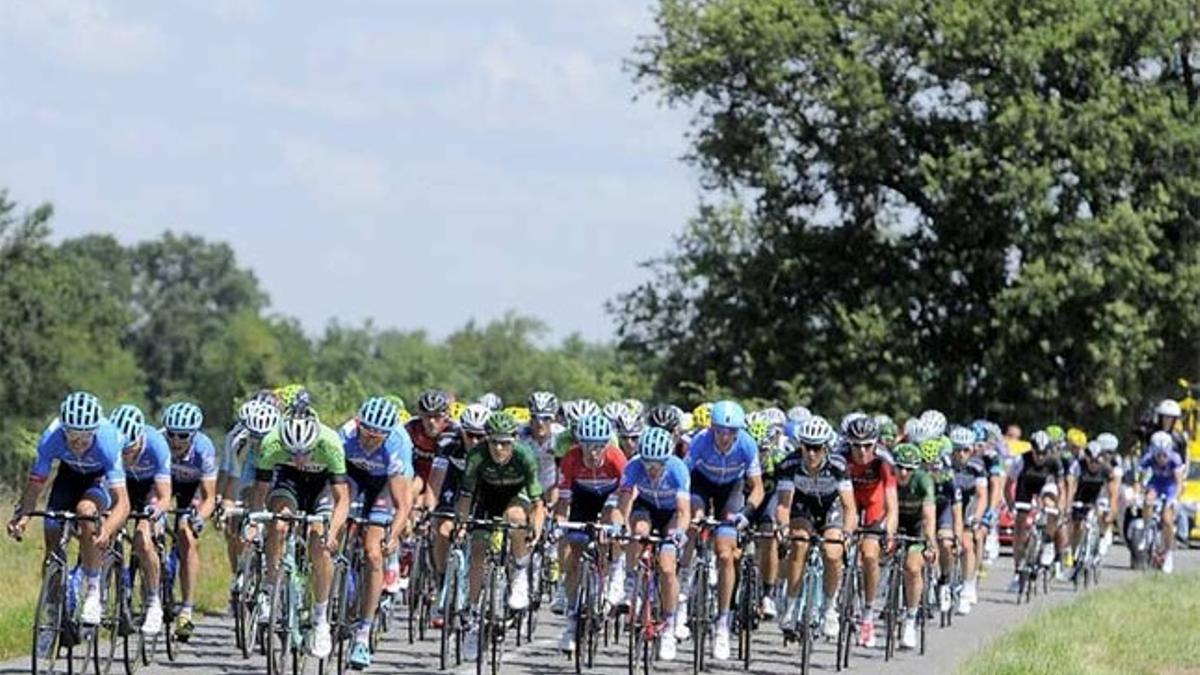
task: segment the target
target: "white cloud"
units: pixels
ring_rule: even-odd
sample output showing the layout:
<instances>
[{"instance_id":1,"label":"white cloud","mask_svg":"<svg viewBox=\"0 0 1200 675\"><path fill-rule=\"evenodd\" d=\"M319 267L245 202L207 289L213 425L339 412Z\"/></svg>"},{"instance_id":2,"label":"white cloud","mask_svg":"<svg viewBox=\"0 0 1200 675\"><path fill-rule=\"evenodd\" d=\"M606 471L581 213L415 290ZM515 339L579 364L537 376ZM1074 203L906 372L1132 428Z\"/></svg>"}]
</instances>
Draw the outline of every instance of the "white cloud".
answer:
<instances>
[{"instance_id":1,"label":"white cloud","mask_svg":"<svg viewBox=\"0 0 1200 675\"><path fill-rule=\"evenodd\" d=\"M296 111L344 121L360 121L377 117L382 111L378 101L363 97L351 91L330 89L317 86L295 86L272 83L263 83L252 86L250 90L251 95L264 101Z\"/></svg>"},{"instance_id":2,"label":"white cloud","mask_svg":"<svg viewBox=\"0 0 1200 675\"><path fill-rule=\"evenodd\" d=\"M379 204L388 193L388 184L384 165L377 159L368 155L342 149L307 139L291 138L281 142L281 150L285 164L301 185L307 189L319 206L333 210L352 208L359 209Z\"/></svg>"},{"instance_id":3,"label":"white cloud","mask_svg":"<svg viewBox=\"0 0 1200 675\"><path fill-rule=\"evenodd\" d=\"M142 22L124 20L114 16L107 5L96 0L17 0L0 4L0 37L22 42L38 50L45 50L72 64L103 71L125 71L137 69L160 58L166 49L166 36L155 26Z\"/></svg>"}]
</instances>

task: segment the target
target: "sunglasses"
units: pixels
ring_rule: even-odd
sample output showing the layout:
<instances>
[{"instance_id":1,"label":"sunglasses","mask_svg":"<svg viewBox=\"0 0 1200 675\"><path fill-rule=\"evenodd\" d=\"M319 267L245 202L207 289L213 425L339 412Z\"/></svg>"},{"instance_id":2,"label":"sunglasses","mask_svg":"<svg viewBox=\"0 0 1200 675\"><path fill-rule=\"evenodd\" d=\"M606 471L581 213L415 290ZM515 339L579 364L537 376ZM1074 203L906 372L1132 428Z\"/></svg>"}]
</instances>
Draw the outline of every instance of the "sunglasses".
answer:
<instances>
[{"instance_id":1,"label":"sunglasses","mask_svg":"<svg viewBox=\"0 0 1200 675\"><path fill-rule=\"evenodd\" d=\"M899 472L903 472L910 473L915 471L916 467L903 465L897 465L895 469Z\"/></svg>"},{"instance_id":2,"label":"sunglasses","mask_svg":"<svg viewBox=\"0 0 1200 675\"><path fill-rule=\"evenodd\" d=\"M96 431L87 429L71 430L69 429L65 431L66 438L71 441L78 441L89 440L94 437Z\"/></svg>"},{"instance_id":3,"label":"sunglasses","mask_svg":"<svg viewBox=\"0 0 1200 675\"><path fill-rule=\"evenodd\" d=\"M374 437L380 437L385 436L389 433L388 431L374 428L361 422L359 424L359 432L364 435Z\"/></svg>"},{"instance_id":4,"label":"sunglasses","mask_svg":"<svg viewBox=\"0 0 1200 675\"><path fill-rule=\"evenodd\" d=\"M448 413L444 412L438 413L419 413L419 417L423 419L440 421L448 418Z\"/></svg>"},{"instance_id":5,"label":"sunglasses","mask_svg":"<svg viewBox=\"0 0 1200 675\"><path fill-rule=\"evenodd\" d=\"M872 448L876 445L875 441L867 441L865 442L856 442L850 443L852 448L861 449L867 449Z\"/></svg>"},{"instance_id":6,"label":"sunglasses","mask_svg":"<svg viewBox=\"0 0 1200 675\"><path fill-rule=\"evenodd\" d=\"M465 436L469 439L475 441L481 441L487 439L487 434L483 432L464 432Z\"/></svg>"},{"instance_id":7,"label":"sunglasses","mask_svg":"<svg viewBox=\"0 0 1200 675\"><path fill-rule=\"evenodd\" d=\"M963 447L958 447L954 448L955 452L960 452L964 453L969 452L973 449L969 446L965 446Z\"/></svg>"},{"instance_id":8,"label":"sunglasses","mask_svg":"<svg viewBox=\"0 0 1200 675\"><path fill-rule=\"evenodd\" d=\"M656 467L662 467L665 465L665 461L661 460L650 460L644 459L642 463L648 467L658 468Z\"/></svg>"},{"instance_id":9,"label":"sunglasses","mask_svg":"<svg viewBox=\"0 0 1200 675\"><path fill-rule=\"evenodd\" d=\"M591 452L595 453L602 452L606 448L607 444L605 443L582 443L582 449L587 452Z\"/></svg>"},{"instance_id":10,"label":"sunglasses","mask_svg":"<svg viewBox=\"0 0 1200 675\"><path fill-rule=\"evenodd\" d=\"M813 445L803 444L802 447L805 452L811 452L813 453L818 452L822 452L826 449L824 445Z\"/></svg>"},{"instance_id":11,"label":"sunglasses","mask_svg":"<svg viewBox=\"0 0 1200 675\"><path fill-rule=\"evenodd\" d=\"M195 432L187 431L168 431L167 434L168 438L175 440L188 440L193 437Z\"/></svg>"}]
</instances>

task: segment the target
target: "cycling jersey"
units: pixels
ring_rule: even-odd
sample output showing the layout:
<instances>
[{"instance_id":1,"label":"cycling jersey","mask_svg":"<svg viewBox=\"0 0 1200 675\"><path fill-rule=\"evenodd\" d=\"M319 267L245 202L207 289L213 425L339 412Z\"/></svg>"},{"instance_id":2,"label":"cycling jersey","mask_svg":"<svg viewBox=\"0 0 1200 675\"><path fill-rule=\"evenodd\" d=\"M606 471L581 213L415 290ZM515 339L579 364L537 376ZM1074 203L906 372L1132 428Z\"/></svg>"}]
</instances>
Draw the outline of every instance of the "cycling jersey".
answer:
<instances>
[{"instance_id":1,"label":"cycling jersey","mask_svg":"<svg viewBox=\"0 0 1200 675\"><path fill-rule=\"evenodd\" d=\"M1149 475L1144 484L1169 501L1174 499L1178 494L1180 485L1176 478L1176 473L1184 465L1182 459L1178 454L1173 452L1169 457L1166 463L1160 465L1151 453L1144 455L1139 463L1139 470Z\"/></svg>"},{"instance_id":2,"label":"cycling jersey","mask_svg":"<svg viewBox=\"0 0 1200 675\"><path fill-rule=\"evenodd\" d=\"M953 480L960 493L964 504L976 498L986 499L987 493L988 470L982 458L973 455L960 465L953 467Z\"/></svg>"},{"instance_id":3,"label":"cycling jersey","mask_svg":"<svg viewBox=\"0 0 1200 675\"><path fill-rule=\"evenodd\" d=\"M819 467L810 471L802 453L793 452L780 464L778 491L783 494L792 493L791 519L804 521L816 530L842 527L844 518L840 496L840 491L853 489L844 459L840 455L828 453Z\"/></svg>"},{"instance_id":4,"label":"cycling jersey","mask_svg":"<svg viewBox=\"0 0 1200 675\"><path fill-rule=\"evenodd\" d=\"M437 511L453 511L456 502L462 475L466 467L469 450L465 445L462 439L462 434L444 437L440 440L438 453L433 462L433 472L440 470L444 472L438 500ZM486 444L482 441L480 445Z\"/></svg>"},{"instance_id":5,"label":"cycling jersey","mask_svg":"<svg viewBox=\"0 0 1200 675\"><path fill-rule=\"evenodd\" d=\"M255 465L257 461L258 445L252 434L238 421L225 436L220 464L220 472L226 475L228 479L235 482L235 494L254 482Z\"/></svg>"},{"instance_id":6,"label":"cycling jersey","mask_svg":"<svg viewBox=\"0 0 1200 675\"><path fill-rule=\"evenodd\" d=\"M898 532L910 536L916 537L923 536L924 507L935 503L935 490L932 477L922 469L914 470L907 484L897 483L898 511Z\"/></svg>"},{"instance_id":7,"label":"cycling jersey","mask_svg":"<svg viewBox=\"0 0 1200 675\"><path fill-rule=\"evenodd\" d=\"M762 472L758 457L757 444L745 430L739 429L734 442L728 452L721 452L716 448L713 430L706 430L694 438L689 447L686 463L694 478L699 475L716 485L728 485L748 477L760 476Z\"/></svg>"},{"instance_id":8,"label":"cycling jersey","mask_svg":"<svg viewBox=\"0 0 1200 675\"><path fill-rule=\"evenodd\" d=\"M415 475L427 483L442 438L459 434L457 425L452 424L439 434L432 437L426 434L424 426L420 417L414 417L404 427L408 434L412 445L412 462Z\"/></svg>"},{"instance_id":9,"label":"cycling jersey","mask_svg":"<svg viewBox=\"0 0 1200 675\"><path fill-rule=\"evenodd\" d=\"M940 531L953 530L953 507L962 503L963 499L952 472L940 470L932 476L935 489L936 529Z\"/></svg>"},{"instance_id":10,"label":"cycling jersey","mask_svg":"<svg viewBox=\"0 0 1200 675\"><path fill-rule=\"evenodd\" d=\"M674 512L677 507L677 499L681 497L690 498L690 478L688 469L683 460L675 457L667 457L662 475L656 480L651 479L639 455L628 461L620 484L621 491L637 490L636 502L644 507L656 510Z\"/></svg>"},{"instance_id":11,"label":"cycling jersey","mask_svg":"<svg viewBox=\"0 0 1200 675\"><path fill-rule=\"evenodd\" d=\"M1076 487L1073 502L1085 505L1084 514L1086 514L1086 507L1094 504L1100 496L1107 496L1106 489L1113 475L1113 468L1108 464L1102 461L1095 462L1095 469L1090 468L1087 460L1075 460L1069 470L1069 474L1076 479Z\"/></svg>"},{"instance_id":12,"label":"cycling jersey","mask_svg":"<svg viewBox=\"0 0 1200 675\"><path fill-rule=\"evenodd\" d=\"M1060 484L1064 475L1064 469L1058 457L1047 457L1040 465L1033 461L1026 461L1027 454L1023 454L1014 461L1010 469L1010 479L1015 481L1015 502L1030 503L1039 495L1046 484Z\"/></svg>"},{"instance_id":13,"label":"cycling jersey","mask_svg":"<svg viewBox=\"0 0 1200 675\"><path fill-rule=\"evenodd\" d=\"M329 484L346 482L346 461L341 439L337 432L322 424L317 441L313 448L306 452L294 454L285 448L279 430L272 431L263 439L256 468L256 479L260 481L272 481L271 499L279 498L291 503L294 508L304 513L313 514L327 511L332 507L327 492Z\"/></svg>"},{"instance_id":14,"label":"cycling jersey","mask_svg":"<svg viewBox=\"0 0 1200 675\"><path fill-rule=\"evenodd\" d=\"M48 478L55 460L79 474L103 478L109 487L124 485L126 477L121 457L122 443L120 435L109 422L103 421L94 431L92 443L83 453L76 455L70 448L66 439L66 431L57 419L43 432L38 444L36 458L30 472L30 481L43 482Z\"/></svg>"},{"instance_id":15,"label":"cycling jersey","mask_svg":"<svg viewBox=\"0 0 1200 675\"><path fill-rule=\"evenodd\" d=\"M620 449L610 445L605 448L598 467L590 468L585 465L582 447L575 445L562 460L561 475L558 487L560 498L570 502L569 520L576 522L595 522L606 505L615 505L615 495L628 461Z\"/></svg>"},{"instance_id":16,"label":"cycling jersey","mask_svg":"<svg viewBox=\"0 0 1200 675\"><path fill-rule=\"evenodd\" d=\"M193 435L189 448L183 453L179 455L172 454L171 463L171 472L173 483L178 484L184 484L197 483L203 480L215 479L217 475L216 456L215 448L210 438L202 432L198 432Z\"/></svg>"},{"instance_id":17,"label":"cycling jersey","mask_svg":"<svg viewBox=\"0 0 1200 675\"><path fill-rule=\"evenodd\" d=\"M130 482L137 481L152 481L158 479L170 479L172 475L170 450L165 435L157 429L149 425L143 425L142 431L144 440L138 454L130 461L125 462L125 470L127 478Z\"/></svg>"},{"instance_id":18,"label":"cycling jersey","mask_svg":"<svg viewBox=\"0 0 1200 675\"><path fill-rule=\"evenodd\" d=\"M403 430L392 430L373 451L367 451L362 447L357 420L349 420L338 430L345 455L347 475L354 492L353 500L360 503L370 522L389 523L394 515L394 503L388 482L392 476L412 477L411 440Z\"/></svg>"},{"instance_id":19,"label":"cycling jersey","mask_svg":"<svg viewBox=\"0 0 1200 675\"><path fill-rule=\"evenodd\" d=\"M558 484L557 464L562 458L557 455L558 448L557 437L552 428L551 432L543 440L539 441L534 437L531 426L524 426L519 429L517 438L534 450L539 463L538 475L543 491L546 492Z\"/></svg>"},{"instance_id":20,"label":"cycling jersey","mask_svg":"<svg viewBox=\"0 0 1200 675\"><path fill-rule=\"evenodd\" d=\"M532 448L520 442L514 442L510 460L502 464L496 463L492 458L488 443L484 442L472 449L468 455L466 468L461 481L460 494L465 497L475 497L475 511L478 516L487 518L500 516L508 506L516 502L523 504L541 499L543 493L538 477L538 462Z\"/></svg>"},{"instance_id":21,"label":"cycling jersey","mask_svg":"<svg viewBox=\"0 0 1200 675\"><path fill-rule=\"evenodd\" d=\"M847 458L846 464L849 477L853 485L856 505L863 526L869 528L879 527L884 518L886 505L885 498L887 490L896 488L895 469L890 453L877 448L873 460L861 464L855 462L852 457Z\"/></svg>"}]
</instances>

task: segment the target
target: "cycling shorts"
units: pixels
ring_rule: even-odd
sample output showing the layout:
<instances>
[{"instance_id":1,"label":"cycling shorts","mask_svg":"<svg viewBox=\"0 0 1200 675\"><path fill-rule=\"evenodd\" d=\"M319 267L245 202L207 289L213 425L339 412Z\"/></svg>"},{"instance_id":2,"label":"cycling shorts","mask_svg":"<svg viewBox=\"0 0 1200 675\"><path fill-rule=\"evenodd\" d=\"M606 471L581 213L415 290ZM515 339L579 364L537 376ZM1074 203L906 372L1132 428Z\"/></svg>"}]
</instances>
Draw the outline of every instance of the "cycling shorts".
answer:
<instances>
[{"instance_id":1,"label":"cycling shorts","mask_svg":"<svg viewBox=\"0 0 1200 675\"><path fill-rule=\"evenodd\" d=\"M332 501L329 491L329 478L327 474L304 472L289 466L280 466L276 469L269 497L271 501L278 499L285 501L293 511L313 515L332 511Z\"/></svg>"},{"instance_id":2,"label":"cycling shorts","mask_svg":"<svg viewBox=\"0 0 1200 675\"><path fill-rule=\"evenodd\" d=\"M818 534L832 528L840 529L844 528L844 516L840 498L832 501L827 509L822 512L813 510L808 504L802 501L793 501L790 514L790 519L794 525L793 529L800 529L812 534Z\"/></svg>"},{"instance_id":3,"label":"cycling shorts","mask_svg":"<svg viewBox=\"0 0 1200 675\"><path fill-rule=\"evenodd\" d=\"M741 511L745 504L744 481L739 479L726 484L713 483L699 471L691 471L691 499L693 511L702 510L710 517L719 520L726 520ZM718 527L716 533L718 537L736 537L736 528L731 524Z\"/></svg>"},{"instance_id":4,"label":"cycling shorts","mask_svg":"<svg viewBox=\"0 0 1200 675\"><path fill-rule=\"evenodd\" d=\"M103 472L84 474L76 471L67 465L60 463L46 508L50 510L77 512L77 504L84 499L94 502L102 514L112 508L112 496L105 483L105 476ZM59 521L48 521L48 526L54 528L59 526Z\"/></svg>"}]
</instances>

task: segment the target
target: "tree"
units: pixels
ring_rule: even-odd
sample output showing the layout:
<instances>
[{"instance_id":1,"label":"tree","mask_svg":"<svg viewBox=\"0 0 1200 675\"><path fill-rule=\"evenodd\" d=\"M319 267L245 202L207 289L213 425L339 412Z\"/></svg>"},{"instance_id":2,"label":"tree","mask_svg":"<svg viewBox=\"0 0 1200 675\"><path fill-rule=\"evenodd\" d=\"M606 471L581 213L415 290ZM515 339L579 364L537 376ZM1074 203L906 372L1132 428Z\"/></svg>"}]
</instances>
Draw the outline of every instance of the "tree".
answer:
<instances>
[{"instance_id":1,"label":"tree","mask_svg":"<svg viewBox=\"0 0 1200 675\"><path fill-rule=\"evenodd\" d=\"M1042 419L1047 409L1082 421L1113 422L1151 381L1175 375L1150 373L1160 353L1195 353L1197 282L1198 149L1194 23L1188 2L1078 0L971 2L805 0L662 0L657 11L657 31L639 44L632 65L637 80L668 103L693 109L691 160L719 206L705 205L678 242L678 251L650 263L655 278L614 301L623 349L664 363L659 390L677 393L676 383L713 370L743 396L804 373L819 407L838 410L867 405L907 411L924 402L963 415L990 412Z\"/></svg>"}]
</instances>

